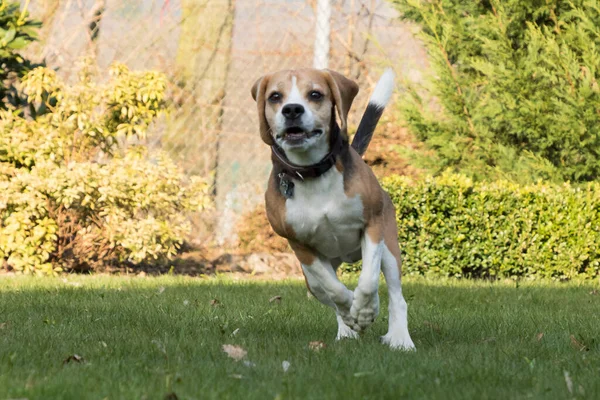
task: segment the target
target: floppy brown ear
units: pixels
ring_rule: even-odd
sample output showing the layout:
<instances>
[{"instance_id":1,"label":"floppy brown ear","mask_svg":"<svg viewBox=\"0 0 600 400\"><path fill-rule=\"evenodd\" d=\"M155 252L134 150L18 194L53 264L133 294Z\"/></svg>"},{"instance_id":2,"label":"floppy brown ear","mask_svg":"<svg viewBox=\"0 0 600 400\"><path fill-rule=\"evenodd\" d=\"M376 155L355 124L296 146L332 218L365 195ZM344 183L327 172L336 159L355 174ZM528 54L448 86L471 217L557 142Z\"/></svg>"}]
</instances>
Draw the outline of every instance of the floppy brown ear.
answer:
<instances>
[{"instance_id":1,"label":"floppy brown ear","mask_svg":"<svg viewBox=\"0 0 600 400\"><path fill-rule=\"evenodd\" d=\"M347 117L353 101L359 90L358 86L355 82L332 70L325 70L326 79L332 93L336 108L337 113L340 119L340 130L343 138L348 140L347 131Z\"/></svg>"},{"instance_id":2,"label":"floppy brown ear","mask_svg":"<svg viewBox=\"0 0 600 400\"><path fill-rule=\"evenodd\" d=\"M259 124L260 134L263 141L270 146L274 144L273 138L271 134L269 125L265 115L265 93L269 80L269 76L267 75L258 79L254 84L251 89L251 93L253 98L257 103L258 114L259 120Z\"/></svg>"}]
</instances>

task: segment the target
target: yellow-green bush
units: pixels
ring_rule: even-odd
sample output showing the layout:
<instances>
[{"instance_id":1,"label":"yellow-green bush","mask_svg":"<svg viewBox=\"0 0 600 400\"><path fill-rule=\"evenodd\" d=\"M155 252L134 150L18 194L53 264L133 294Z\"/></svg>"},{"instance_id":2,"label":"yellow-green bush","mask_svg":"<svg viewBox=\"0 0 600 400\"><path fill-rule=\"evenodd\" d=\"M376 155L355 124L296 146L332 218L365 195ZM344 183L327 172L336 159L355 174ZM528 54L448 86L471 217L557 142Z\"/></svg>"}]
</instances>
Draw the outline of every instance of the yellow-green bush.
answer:
<instances>
[{"instance_id":1,"label":"yellow-green bush","mask_svg":"<svg viewBox=\"0 0 600 400\"><path fill-rule=\"evenodd\" d=\"M165 154L150 152L142 145L148 126L164 108L165 76L154 72L131 72L123 65L116 64L111 68L109 81L103 85L88 66L84 67L76 84L68 85L61 81L52 70L40 67L29 72L20 83L19 90L26 94L29 105L25 110L16 109L0 112L0 257L6 267L17 271L51 273L66 269L89 269L104 264L127 262L133 264L164 259L176 253L190 227L186 219L186 212L209 207L208 183L200 178L186 178ZM138 144L120 145L134 139Z\"/></svg>"},{"instance_id":2,"label":"yellow-green bush","mask_svg":"<svg viewBox=\"0 0 600 400\"><path fill-rule=\"evenodd\" d=\"M476 183L461 175L442 174L442 176L415 183L401 177L391 177L384 180L384 188L389 192L396 207L400 243L403 253L403 270L405 274L434 275L465 277L548 277L558 279L569 279L577 276L589 278L598 277L600 269L600 183L591 183L581 186L542 184L522 186L506 182Z\"/></svg>"}]
</instances>

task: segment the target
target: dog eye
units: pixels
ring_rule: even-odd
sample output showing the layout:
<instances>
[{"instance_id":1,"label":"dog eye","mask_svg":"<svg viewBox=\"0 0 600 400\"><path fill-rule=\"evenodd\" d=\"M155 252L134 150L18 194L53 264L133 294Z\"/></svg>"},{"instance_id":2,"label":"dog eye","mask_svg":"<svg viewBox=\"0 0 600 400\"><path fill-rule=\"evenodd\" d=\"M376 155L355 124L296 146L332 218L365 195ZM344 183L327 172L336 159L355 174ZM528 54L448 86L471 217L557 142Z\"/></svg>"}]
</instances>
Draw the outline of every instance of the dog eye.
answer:
<instances>
[{"instance_id":1,"label":"dog eye","mask_svg":"<svg viewBox=\"0 0 600 400\"><path fill-rule=\"evenodd\" d=\"M313 100L318 100L322 99L323 95L323 94L317 91L311 91L309 95L310 99Z\"/></svg>"},{"instance_id":2,"label":"dog eye","mask_svg":"<svg viewBox=\"0 0 600 400\"><path fill-rule=\"evenodd\" d=\"M277 92L273 92L269 97L268 100L272 103L276 103L280 101L282 97L281 93Z\"/></svg>"}]
</instances>

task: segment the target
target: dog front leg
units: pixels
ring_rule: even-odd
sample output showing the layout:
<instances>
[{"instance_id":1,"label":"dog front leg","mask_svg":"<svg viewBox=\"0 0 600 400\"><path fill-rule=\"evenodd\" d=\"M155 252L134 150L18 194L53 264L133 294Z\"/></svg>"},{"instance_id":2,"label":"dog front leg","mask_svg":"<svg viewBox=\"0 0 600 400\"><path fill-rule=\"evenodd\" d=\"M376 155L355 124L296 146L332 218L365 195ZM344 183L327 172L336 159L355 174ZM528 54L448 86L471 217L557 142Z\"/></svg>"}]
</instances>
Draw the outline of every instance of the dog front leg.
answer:
<instances>
[{"instance_id":1,"label":"dog front leg","mask_svg":"<svg viewBox=\"0 0 600 400\"><path fill-rule=\"evenodd\" d=\"M365 329L373 323L379 312L379 304L378 287L384 246L383 241L383 229L380 223L376 223L367 227L361 240L362 258L362 269L357 286L354 292L354 297L350 312L353 319L354 325L350 325L356 330L361 331Z\"/></svg>"},{"instance_id":2,"label":"dog front leg","mask_svg":"<svg viewBox=\"0 0 600 400\"><path fill-rule=\"evenodd\" d=\"M301 244L290 241L290 245L301 263L303 272L309 288L315 297L324 304L334 308L338 317L338 337L355 337L348 330L347 324L352 323L353 319L350 314L350 309L353 299L353 292L340 282L330 261L323 257L313 250Z\"/></svg>"}]
</instances>

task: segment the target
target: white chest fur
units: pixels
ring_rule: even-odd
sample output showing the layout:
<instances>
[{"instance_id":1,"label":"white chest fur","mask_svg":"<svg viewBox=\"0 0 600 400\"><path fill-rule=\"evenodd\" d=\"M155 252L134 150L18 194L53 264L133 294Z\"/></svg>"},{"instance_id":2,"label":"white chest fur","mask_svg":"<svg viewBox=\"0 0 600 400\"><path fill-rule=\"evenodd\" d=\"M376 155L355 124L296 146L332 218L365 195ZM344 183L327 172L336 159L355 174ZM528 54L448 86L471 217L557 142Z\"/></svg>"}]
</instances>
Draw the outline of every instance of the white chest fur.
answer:
<instances>
[{"instance_id":1,"label":"white chest fur","mask_svg":"<svg viewBox=\"0 0 600 400\"><path fill-rule=\"evenodd\" d=\"M360 249L360 235L364 226L363 207L362 201L359 195L350 198L344 193L343 175L334 167L318 178L308 180L304 182L295 182L294 193L293 197L286 200L286 221L294 230L297 239L310 245L322 254L329 258L344 257Z\"/></svg>"}]
</instances>

